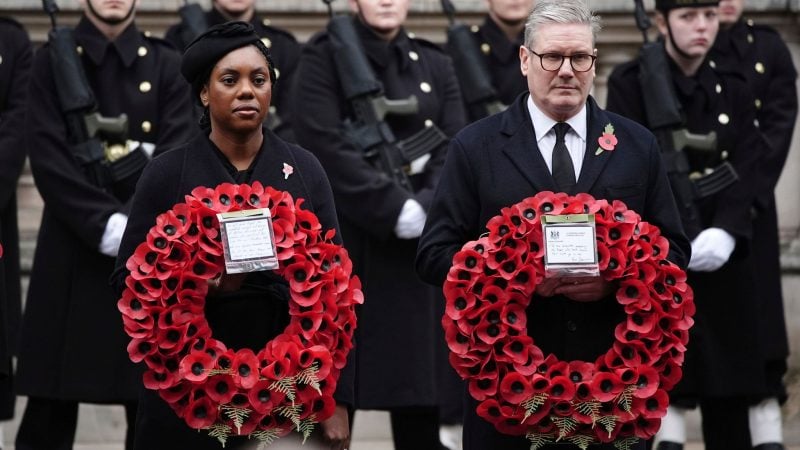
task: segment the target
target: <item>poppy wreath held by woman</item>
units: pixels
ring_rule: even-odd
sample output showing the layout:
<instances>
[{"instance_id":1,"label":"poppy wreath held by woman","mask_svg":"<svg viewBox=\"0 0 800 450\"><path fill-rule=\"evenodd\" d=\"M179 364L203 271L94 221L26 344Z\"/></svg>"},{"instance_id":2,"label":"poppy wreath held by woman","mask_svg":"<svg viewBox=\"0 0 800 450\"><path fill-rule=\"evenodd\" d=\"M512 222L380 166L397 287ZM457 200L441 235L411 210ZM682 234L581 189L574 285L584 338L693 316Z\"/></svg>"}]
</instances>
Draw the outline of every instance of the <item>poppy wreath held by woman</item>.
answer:
<instances>
[{"instance_id":1,"label":"poppy wreath held by woman","mask_svg":"<svg viewBox=\"0 0 800 450\"><path fill-rule=\"evenodd\" d=\"M668 406L668 391L680 380L684 353L695 309L692 292L681 269L667 260L668 242L656 226L640 220L639 215L619 201L596 200L588 194L570 195L545 191L502 210L487 223L487 234L464 245L455 256L444 286L446 313L442 321L453 367L467 381L470 395L478 401L477 414L505 434L524 435L532 441L532 450L552 442L570 442L584 449L593 443L612 443L620 449L628 449L640 438L653 437ZM552 354L545 356L527 333L526 308L545 274L541 215L595 214L598 258L602 278L616 283L616 298L628 317L616 327L614 344L593 362L561 361Z\"/></svg>"},{"instance_id":2,"label":"poppy wreath held by woman","mask_svg":"<svg viewBox=\"0 0 800 450\"><path fill-rule=\"evenodd\" d=\"M267 444L295 429L307 438L316 424L330 417L335 409L334 393L340 371L344 367L356 324L354 305L363 302L359 279L352 275L352 264L345 249L333 243L334 230L323 230L318 218L311 211L300 209L304 199L293 200L291 194L255 183L251 185L221 184L215 188L197 187L180 203L157 217L155 225L127 262L126 287L118 304L130 342L128 352L134 362L145 361L144 385L154 389L191 428L206 430L224 444L229 435L247 435ZM224 342L214 339L203 311L210 281L222 274L225 263L216 213L269 207L272 217L279 269L275 271L289 283L289 325L260 350L228 348Z\"/></svg>"}]
</instances>

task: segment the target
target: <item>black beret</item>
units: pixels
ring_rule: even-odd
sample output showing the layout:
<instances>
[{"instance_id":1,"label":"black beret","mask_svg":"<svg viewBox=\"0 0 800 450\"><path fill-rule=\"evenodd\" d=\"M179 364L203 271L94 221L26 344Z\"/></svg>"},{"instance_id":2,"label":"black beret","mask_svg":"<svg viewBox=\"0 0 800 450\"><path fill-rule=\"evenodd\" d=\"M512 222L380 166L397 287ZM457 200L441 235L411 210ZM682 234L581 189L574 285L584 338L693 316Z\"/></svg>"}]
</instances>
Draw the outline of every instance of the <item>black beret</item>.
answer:
<instances>
[{"instance_id":1,"label":"black beret","mask_svg":"<svg viewBox=\"0 0 800 450\"><path fill-rule=\"evenodd\" d=\"M245 46L259 43L261 38L256 32L251 24L239 21L234 21L212 26L189 44L184 52L181 67L181 73L190 84L194 84L197 78L209 72L219 60L232 51ZM266 55L271 73L273 68L268 51ZM275 77L271 77L273 82Z\"/></svg>"},{"instance_id":2,"label":"black beret","mask_svg":"<svg viewBox=\"0 0 800 450\"><path fill-rule=\"evenodd\" d=\"M720 0L656 0L656 9L663 12L666 12L673 9L687 7L699 7L718 6Z\"/></svg>"}]
</instances>

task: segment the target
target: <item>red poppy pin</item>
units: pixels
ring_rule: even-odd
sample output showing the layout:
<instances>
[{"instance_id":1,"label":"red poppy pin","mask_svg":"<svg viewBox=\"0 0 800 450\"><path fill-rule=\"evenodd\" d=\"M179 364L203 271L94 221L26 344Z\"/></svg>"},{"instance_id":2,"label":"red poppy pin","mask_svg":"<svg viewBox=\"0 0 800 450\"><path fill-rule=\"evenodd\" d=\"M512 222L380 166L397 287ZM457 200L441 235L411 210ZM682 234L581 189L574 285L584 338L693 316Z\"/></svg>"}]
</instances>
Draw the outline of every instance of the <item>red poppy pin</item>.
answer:
<instances>
[{"instance_id":1,"label":"red poppy pin","mask_svg":"<svg viewBox=\"0 0 800 450\"><path fill-rule=\"evenodd\" d=\"M288 179L289 176L293 174L294 170L294 168L290 165L284 162L283 165L282 171L284 175L284 179Z\"/></svg>"},{"instance_id":2,"label":"red poppy pin","mask_svg":"<svg viewBox=\"0 0 800 450\"><path fill-rule=\"evenodd\" d=\"M608 123L605 127L602 135L598 139L599 146L595 154L596 155L600 155L604 151L613 151L618 142L618 141L614 133L614 128L612 124Z\"/></svg>"}]
</instances>

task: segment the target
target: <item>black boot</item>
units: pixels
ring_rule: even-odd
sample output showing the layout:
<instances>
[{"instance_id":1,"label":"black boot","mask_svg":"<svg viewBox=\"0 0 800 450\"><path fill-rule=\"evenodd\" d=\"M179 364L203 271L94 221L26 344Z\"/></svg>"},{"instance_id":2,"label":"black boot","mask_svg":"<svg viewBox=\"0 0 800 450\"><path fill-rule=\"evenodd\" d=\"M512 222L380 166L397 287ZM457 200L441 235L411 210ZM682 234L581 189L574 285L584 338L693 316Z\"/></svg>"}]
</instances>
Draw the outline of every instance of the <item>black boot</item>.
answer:
<instances>
[{"instance_id":1,"label":"black boot","mask_svg":"<svg viewBox=\"0 0 800 450\"><path fill-rule=\"evenodd\" d=\"M658 444L658 445L656 450L682 450L684 449L684 445L680 443L678 443L667 441L663 441Z\"/></svg>"},{"instance_id":2,"label":"black boot","mask_svg":"<svg viewBox=\"0 0 800 450\"><path fill-rule=\"evenodd\" d=\"M766 444L761 444L755 447L754 446L754 450L785 450L784 444L780 443L764 443Z\"/></svg>"}]
</instances>

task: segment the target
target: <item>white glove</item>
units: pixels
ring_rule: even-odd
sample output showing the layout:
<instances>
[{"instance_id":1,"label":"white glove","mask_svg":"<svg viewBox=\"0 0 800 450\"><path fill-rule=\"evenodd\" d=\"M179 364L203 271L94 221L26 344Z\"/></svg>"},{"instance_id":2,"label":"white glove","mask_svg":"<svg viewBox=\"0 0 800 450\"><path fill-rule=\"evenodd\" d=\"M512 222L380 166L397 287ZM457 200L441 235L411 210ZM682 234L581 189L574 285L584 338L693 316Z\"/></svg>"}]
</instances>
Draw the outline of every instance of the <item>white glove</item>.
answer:
<instances>
[{"instance_id":1,"label":"white glove","mask_svg":"<svg viewBox=\"0 0 800 450\"><path fill-rule=\"evenodd\" d=\"M401 239L414 239L421 235L426 219L426 214L421 205L415 199L408 199L404 204L400 213L394 230L397 236Z\"/></svg>"},{"instance_id":2,"label":"white glove","mask_svg":"<svg viewBox=\"0 0 800 450\"><path fill-rule=\"evenodd\" d=\"M147 157L152 159L154 153L155 147L155 143L145 142L141 142L132 140L128 140L127 142L131 151L141 147Z\"/></svg>"},{"instance_id":3,"label":"white glove","mask_svg":"<svg viewBox=\"0 0 800 450\"><path fill-rule=\"evenodd\" d=\"M128 217L121 213L113 213L108 220L101 241L99 248L100 253L112 257L116 257L118 253L120 244L127 224Z\"/></svg>"},{"instance_id":4,"label":"white glove","mask_svg":"<svg viewBox=\"0 0 800 450\"><path fill-rule=\"evenodd\" d=\"M722 229L718 228L709 228L702 231L691 243L692 253L690 262L688 268L695 271L706 272L716 271L726 263L734 249L736 243L734 238L729 233Z\"/></svg>"}]
</instances>

